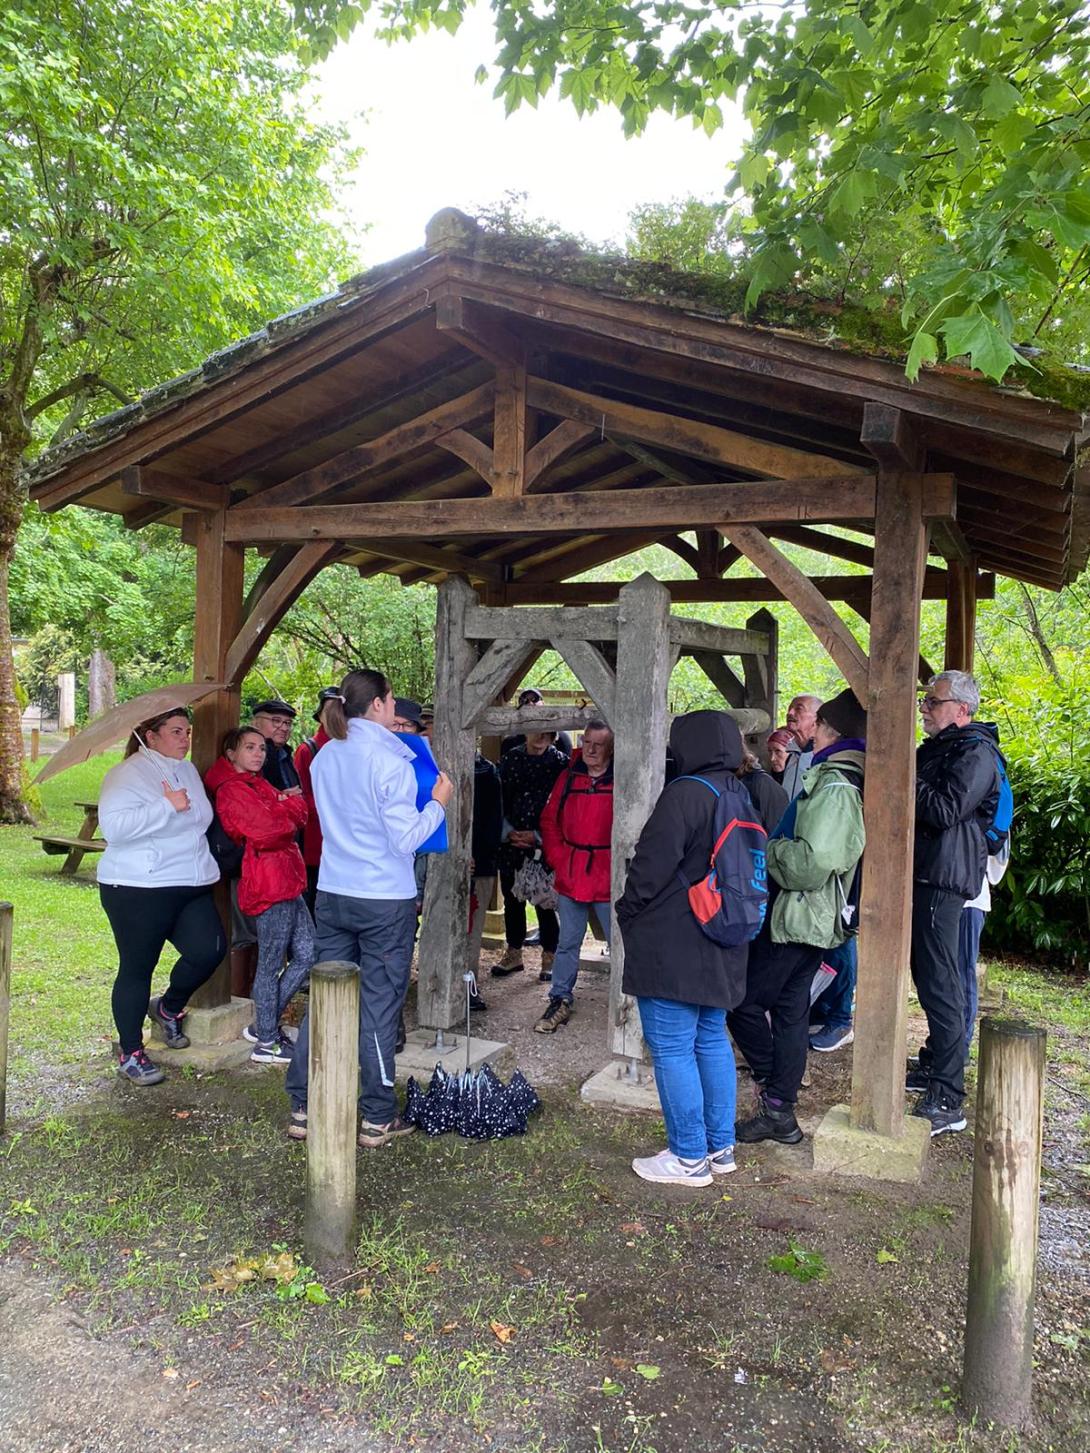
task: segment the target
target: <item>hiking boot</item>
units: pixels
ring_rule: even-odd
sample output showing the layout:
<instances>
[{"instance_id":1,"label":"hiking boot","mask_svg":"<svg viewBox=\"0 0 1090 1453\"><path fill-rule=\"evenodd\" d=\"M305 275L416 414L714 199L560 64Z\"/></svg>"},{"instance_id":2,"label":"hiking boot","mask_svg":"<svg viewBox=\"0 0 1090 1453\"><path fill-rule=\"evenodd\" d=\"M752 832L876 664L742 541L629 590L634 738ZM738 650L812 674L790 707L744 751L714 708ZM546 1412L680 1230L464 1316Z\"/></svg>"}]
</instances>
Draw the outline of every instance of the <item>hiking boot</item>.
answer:
<instances>
[{"instance_id":1,"label":"hiking boot","mask_svg":"<svg viewBox=\"0 0 1090 1453\"><path fill-rule=\"evenodd\" d=\"M307 1109L304 1107L292 1109L287 1130L288 1138L298 1141L305 1141L307 1137Z\"/></svg>"},{"instance_id":2,"label":"hiking boot","mask_svg":"<svg viewBox=\"0 0 1090 1453\"><path fill-rule=\"evenodd\" d=\"M651 1157L633 1159L631 1168L642 1179L659 1184L705 1187L711 1184L713 1178L707 1157L691 1160L679 1158L667 1149Z\"/></svg>"},{"instance_id":3,"label":"hiking boot","mask_svg":"<svg viewBox=\"0 0 1090 1453\"><path fill-rule=\"evenodd\" d=\"M147 1017L162 1030L167 1047L173 1049L183 1049L189 1047L190 1040L183 1031L182 1026L184 1014L172 1015L162 1009L162 996L156 996L150 1000Z\"/></svg>"},{"instance_id":4,"label":"hiking boot","mask_svg":"<svg viewBox=\"0 0 1090 1453\"><path fill-rule=\"evenodd\" d=\"M930 1087L930 1077L926 1070L911 1069L906 1073L905 1088L907 1093L927 1094Z\"/></svg>"},{"instance_id":5,"label":"hiking boot","mask_svg":"<svg viewBox=\"0 0 1090 1453\"><path fill-rule=\"evenodd\" d=\"M956 1132L966 1130L967 1122L962 1105L958 1102L944 1095L928 1093L920 1099L912 1111L913 1115L930 1121L931 1127L930 1134L932 1138L947 1132Z\"/></svg>"},{"instance_id":6,"label":"hiking boot","mask_svg":"<svg viewBox=\"0 0 1090 1453\"><path fill-rule=\"evenodd\" d=\"M257 1042L249 1058L251 1063L287 1065L291 1063L293 1058L293 1047L289 1041L285 1043L278 1039L270 1043Z\"/></svg>"},{"instance_id":7,"label":"hiking boot","mask_svg":"<svg viewBox=\"0 0 1090 1453\"><path fill-rule=\"evenodd\" d=\"M731 1173L737 1170L737 1166L733 1146L728 1146L718 1151L710 1152L708 1157L709 1167L713 1175L723 1175Z\"/></svg>"},{"instance_id":8,"label":"hiking boot","mask_svg":"<svg viewBox=\"0 0 1090 1453\"><path fill-rule=\"evenodd\" d=\"M393 1138L411 1133L417 1128L397 1114L392 1121L384 1125L378 1125L361 1119L358 1137L359 1148L378 1148Z\"/></svg>"},{"instance_id":9,"label":"hiking boot","mask_svg":"<svg viewBox=\"0 0 1090 1453\"><path fill-rule=\"evenodd\" d=\"M796 1144L803 1139L803 1133L798 1125L793 1109L789 1105L773 1106L766 1096L762 1095L757 1114L735 1126L736 1140L743 1143L755 1143L766 1140L772 1140L782 1144Z\"/></svg>"},{"instance_id":10,"label":"hiking boot","mask_svg":"<svg viewBox=\"0 0 1090 1453\"><path fill-rule=\"evenodd\" d=\"M165 1073L149 1060L144 1050L140 1048L127 1055L119 1055L118 1073L139 1087L146 1087L163 1082L166 1078Z\"/></svg>"},{"instance_id":11,"label":"hiking boot","mask_svg":"<svg viewBox=\"0 0 1090 1453\"><path fill-rule=\"evenodd\" d=\"M809 1048L813 1051L825 1053L833 1051L850 1044L854 1041L854 1031L850 1024L846 1026L834 1027L825 1027L809 1037Z\"/></svg>"},{"instance_id":12,"label":"hiking boot","mask_svg":"<svg viewBox=\"0 0 1090 1453\"><path fill-rule=\"evenodd\" d=\"M501 978L524 970L522 949L508 947L503 955L491 969L491 976Z\"/></svg>"},{"instance_id":13,"label":"hiking boot","mask_svg":"<svg viewBox=\"0 0 1090 1453\"><path fill-rule=\"evenodd\" d=\"M545 1034L554 1032L571 1018L573 1010L564 1000L557 998L550 998L544 1012L533 1027L535 1032Z\"/></svg>"},{"instance_id":14,"label":"hiking boot","mask_svg":"<svg viewBox=\"0 0 1090 1453\"><path fill-rule=\"evenodd\" d=\"M552 978L552 970L555 957L555 953L546 951L543 951L541 957L541 967L538 976L539 982L551 982Z\"/></svg>"},{"instance_id":15,"label":"hiking boot","mask_svg":"<svg viewBox=\"0 0 1090 1453\"><path fill-rule=\"evenodd\" d=\"M471 1012L484 1012L488 1010L488 1005L479 994L471 994L469 998L469 1007Z\"/></svg>"}]
</instances>

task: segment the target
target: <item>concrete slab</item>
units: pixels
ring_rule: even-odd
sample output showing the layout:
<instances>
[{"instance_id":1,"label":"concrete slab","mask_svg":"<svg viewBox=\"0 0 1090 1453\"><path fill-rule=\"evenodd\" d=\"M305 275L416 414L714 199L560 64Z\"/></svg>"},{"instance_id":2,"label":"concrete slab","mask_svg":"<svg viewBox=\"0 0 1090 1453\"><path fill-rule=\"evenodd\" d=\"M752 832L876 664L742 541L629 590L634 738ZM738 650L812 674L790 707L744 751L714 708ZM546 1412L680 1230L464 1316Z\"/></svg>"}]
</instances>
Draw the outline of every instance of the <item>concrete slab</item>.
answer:
<instances>
[{"instance_id":1,"label":"concrete slab","mask_svg":"<svg viewBox=\"0 0 1090 1453\"><path fill-rule=\"evenodd\" d=\"M919 1183L925 1167L930 1140L930 1125L926 1120L910 1115L905 1116L903 1134L896 1140L853 1127L850 1122L850 1107L838 1104L829 1110L815 1129L813 1136L813 1164L816 1172L859 1176L906 1183Z\"/></svg>"},{"instance_id":2,"label":"concrete slab","mask_svg":"<svg viewBox=\"0 0 1090 1453\"><path fill-rule=\"evenodd\" d=\"M580 972L592 972L601 973L608 976L610 971L610 960L608 947L604 943L591 939L586 939L581 948L579 967Z\"/></svg>"},{"instance_id":3,"label":"concrete slab","mask_svg":"<svg viewBox=\"0 0 1090 1453\"><path fill-rule=\"evenodd\" d=\"M435 1030L419 1029L408 1033L405 1049L395 1059L395 1079L403 1084L411 1075L426 1086L437 1064L441 1064L446 1071L461 1073L466 1069L466 1044L464 1032L444 1031L444 1049L435 1049ZM517 1061L511 1044L474 1037L469 1040L469 1069L474 1073L487 1063L502 1077L507 1077L514 1069Z\"/></svg>"},{"instance_id":4,"label":"concrete slab","mask_svg":"<svg viewBox=\"0 0 1090 1453\"><path fill-rule=\"evenodd\" d=\"M192 1008L186 1014L184 1024L185 1031L193 1046L205 1046L222 1045L241 1039L243 1030L252 1020L254 1012L253 1000L233 997L229 1003L208 1008ZM150 1038L154 1041L157 1050L164 1044L161 1027L150 1021Z\"/></svg>"},{"instance_id":5,"label":"concrete slab","mask_svg":"<svg viewBox=\"0 0 1090 1453\"><path fill-rule=\"evenodd\" d=\"M150 1057L169 1073L176 1074L188 1066L202 1073L208 1073L230 1069L238 1069L248 1065L253 1045L241 1039L237 1039L230 1042L196 1045L184 1050L168 1050L165 1045L156 1043ZM282 1073L280 1066L255 1066L253 1071L266 1070L274 1074Z\"/></svg>"},{"instance_id":6,"label":"concrete slab","mask_svg":"<svg viewBox=\"0 0 1090 1453\"><path fill-rule=\"evenodd\" d=\"M653 1075L650 1066L644 1066L639 1080L627 1077L627 1066L619 1061L612 1061L585 1081L581 1089L581 1098L588 1103L614 1108L623 1111L661 1114L661 1108Z\"/></svg>"}]
</instances>

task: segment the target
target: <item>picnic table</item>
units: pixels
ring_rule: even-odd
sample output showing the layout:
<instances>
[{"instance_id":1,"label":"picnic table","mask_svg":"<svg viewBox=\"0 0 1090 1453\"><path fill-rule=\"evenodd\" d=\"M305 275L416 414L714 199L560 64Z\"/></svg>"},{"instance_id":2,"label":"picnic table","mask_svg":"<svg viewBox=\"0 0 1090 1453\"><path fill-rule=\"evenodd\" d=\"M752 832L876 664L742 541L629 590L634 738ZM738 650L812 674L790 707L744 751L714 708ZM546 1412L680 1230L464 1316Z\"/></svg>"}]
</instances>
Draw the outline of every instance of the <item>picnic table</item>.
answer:
<instances>
[{"instance_id":1,"label":"picnic table","mask_svg":"<svg viewBox=\"0 0 1090 1453\"><path fill-rule=\"evenodd\" d=\"M77 835L73 837L42 835L34 835L35 839L41 843L44 851L51 856L64 855L65 860L60 869L62 875L72 875L76 873L85 854L101 852L107 845L106 840L98 836L99 819L97 803L75 802L75 806L83 811L84 817Z\"/></svg>"}]
</instances>

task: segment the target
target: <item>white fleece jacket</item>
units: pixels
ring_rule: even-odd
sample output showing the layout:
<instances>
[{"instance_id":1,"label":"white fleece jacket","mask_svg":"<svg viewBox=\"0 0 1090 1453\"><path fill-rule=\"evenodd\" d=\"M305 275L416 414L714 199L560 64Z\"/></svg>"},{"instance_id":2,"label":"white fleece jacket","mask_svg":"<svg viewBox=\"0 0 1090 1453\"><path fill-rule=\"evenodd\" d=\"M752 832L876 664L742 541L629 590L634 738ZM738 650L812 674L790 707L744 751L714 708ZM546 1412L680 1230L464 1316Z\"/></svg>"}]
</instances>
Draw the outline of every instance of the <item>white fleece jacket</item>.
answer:
<instances>
[{"instance_id":1,"label":"white fleece jacket","mask_svg":"<svg viewBox=\"0 0 1090 1453\"><path fill-rule=\"evenodd\" d=\"M97 878L101 884L152 888L209 885L218 881L220 874L205 835L214 814L198 771L188 759L176 760L151 751L151 761L138 752L112 768L103 780L99 800L99 824L108 845L98 861ZM178 813L163 793L164 778L172 786L187 790L191 807Z\"/></svg>"}]
</instances>

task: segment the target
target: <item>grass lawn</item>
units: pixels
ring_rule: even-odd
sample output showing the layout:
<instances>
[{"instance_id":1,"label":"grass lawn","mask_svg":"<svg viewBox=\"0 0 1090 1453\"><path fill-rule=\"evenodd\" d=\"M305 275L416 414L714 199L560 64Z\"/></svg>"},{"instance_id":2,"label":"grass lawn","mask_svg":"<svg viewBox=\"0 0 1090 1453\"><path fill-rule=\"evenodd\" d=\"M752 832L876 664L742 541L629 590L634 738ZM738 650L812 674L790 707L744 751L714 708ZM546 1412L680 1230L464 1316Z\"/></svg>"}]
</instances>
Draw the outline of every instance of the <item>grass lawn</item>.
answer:
<instances>
[{"instance_id":1,"label":"grass lawn","mask_svg":"<svg viewBox=\"0 0 1090 1453\"><path fill-rule=\"evenodd\" d=\"M274 1404L277 1428L239 1447L322 1449L334 1427L361 1448L591 1453L1084 1453L1090 1445L1089 1158L1090 998L1085 982L1045 977L1022 965L995 965L1011 1009L1050 1026L1047 1136L1037 1323L1037 1426L1021 1436L960 1422L956 1412L966 1274L971 1136L937 1141L921 1188L814 1177L800 1151L741 1153L739 1172L702 1191L675 1192L636 1181L628 1160L661 1144L661 1123L593 1113L568 1092L552 1091L525 1139L484 1145L415 1136L359 1159L359 1250L354 1275L324 1287L301 1256L305 1149L284 1140L285 1097L276 1070L175 1074L163 1087L139 1093L115 1078L109 1056L113 948L89 871L65 880L25 829L0 829L0 883L16 906L11 1121L0 1146L0 1271L35 1280L80 1318L104 1359L122 1350L169 1379L180 1417L189 1399L214 1397L242 1411ZM105 768L101 760L45 786L49 827L75 829L73 799L90 800ZM843 1096L848 1054L815 1067L815 1094ZM108 1445L77 1438L70 1445L90 1453Z\"/></svg>"}]
</instances>

